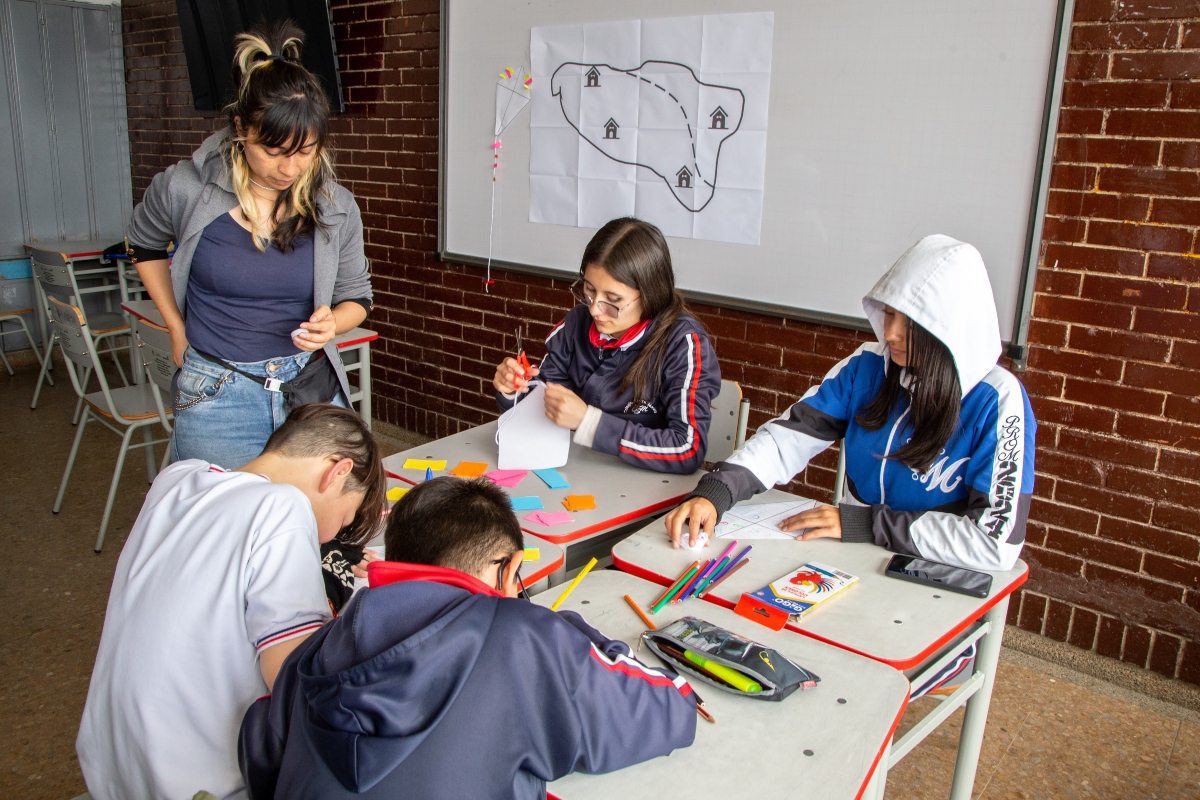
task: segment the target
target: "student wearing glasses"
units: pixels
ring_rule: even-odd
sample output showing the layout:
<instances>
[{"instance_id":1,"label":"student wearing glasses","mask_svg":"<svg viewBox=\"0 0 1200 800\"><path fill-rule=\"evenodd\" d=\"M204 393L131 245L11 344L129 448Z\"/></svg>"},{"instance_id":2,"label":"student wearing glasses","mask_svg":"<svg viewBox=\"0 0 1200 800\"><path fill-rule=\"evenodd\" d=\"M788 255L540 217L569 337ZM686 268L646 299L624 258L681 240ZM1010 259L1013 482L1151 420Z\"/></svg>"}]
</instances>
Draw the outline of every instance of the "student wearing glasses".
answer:
<instances>
[{"instance_id":1,"label":"student wearing glasses","mask_svg":"<svg viewBox=\"0 0 1200 800\"><path fill-rule=\"evenodd\" d=\"M439 477L413 488L392 510L385 535L386 559L369 566L369 588L357 593L341 616L325 626L281 667L272 694L255 701L242 722L238 754L250 800L277 798L491 798L495 800L544 800L547 782L574 772L606 773L690 746L695 735L697 697L687 682L667 669L647 667L634 659L624 642L608 639L572 611L556 612L515 598L524 540L507 495L490 481Z\"/></svg>"},{"instance_id":2,"label":"student wearing glasses","mask_svg":"<svg viewBox=\"0 0 1200 800\"><path fill-rule=\"evenodd\" d=\"M611 220L596 233L583 252L579 279L571 289L579 303L546 338L547 355L533 371L546 385L546 415L558 425L574 430L574 442L649 470L686 474L694 472L703 462L710 419L710 401L720 392L720 368L705 328L691 315L677 290L668 245L657 227L631 217ZM509 408L528 387L517 361L508 357L497 367L493 383L501 410Z\"/></svg>"}]
</instances>

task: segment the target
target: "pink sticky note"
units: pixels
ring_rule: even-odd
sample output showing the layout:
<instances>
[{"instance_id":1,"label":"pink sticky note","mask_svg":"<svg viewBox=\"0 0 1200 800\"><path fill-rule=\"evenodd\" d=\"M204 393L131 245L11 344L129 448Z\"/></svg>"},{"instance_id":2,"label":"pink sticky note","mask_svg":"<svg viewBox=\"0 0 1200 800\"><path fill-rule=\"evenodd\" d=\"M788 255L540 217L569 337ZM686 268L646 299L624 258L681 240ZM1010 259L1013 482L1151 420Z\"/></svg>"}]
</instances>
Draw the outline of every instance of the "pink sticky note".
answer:
<instances>
[{"instance_id":1,"label":"pink sticky note","mask_svg":"<svg viewBox=\"0 0 1200 800\"><path fill-rule=\"evenodd\" d=\"M576 521L568 512L534 511L523 519L544 526L552 526Z\"/></svg>"},{"instance_id":2,"label":"pink sticky note","mask_svg":"<svg viewBox=\"0 0 1200 800\"><path fill-rule=\"evenodd\" d=\"M515 487L528 473L524 470L505 470L497 469L486 472L485 476L498 485L504 487Z\"/></svg>"}]
</instances>

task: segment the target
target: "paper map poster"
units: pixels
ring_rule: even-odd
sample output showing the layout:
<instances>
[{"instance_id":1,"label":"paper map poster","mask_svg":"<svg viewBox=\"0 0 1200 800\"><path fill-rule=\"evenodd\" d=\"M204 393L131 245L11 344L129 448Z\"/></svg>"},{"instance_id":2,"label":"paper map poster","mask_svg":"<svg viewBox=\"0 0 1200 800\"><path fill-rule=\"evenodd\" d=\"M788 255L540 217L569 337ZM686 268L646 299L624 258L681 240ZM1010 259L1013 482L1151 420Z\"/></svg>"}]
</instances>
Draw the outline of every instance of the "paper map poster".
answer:
<instances>
[{"instance_id":1,"label":"paper map poster","mask_svg":"<svg viewBox=\"0 0 1200 800\"><path fill-rule=\"evenodd\" d=\"M657 225L668 236L756 244L760 239L774 14L768 12L577 24L533 28L531 32L532 95L530 155L530 221L593 228L620 216L636 216Z\"/></svg>"}]
</instances>

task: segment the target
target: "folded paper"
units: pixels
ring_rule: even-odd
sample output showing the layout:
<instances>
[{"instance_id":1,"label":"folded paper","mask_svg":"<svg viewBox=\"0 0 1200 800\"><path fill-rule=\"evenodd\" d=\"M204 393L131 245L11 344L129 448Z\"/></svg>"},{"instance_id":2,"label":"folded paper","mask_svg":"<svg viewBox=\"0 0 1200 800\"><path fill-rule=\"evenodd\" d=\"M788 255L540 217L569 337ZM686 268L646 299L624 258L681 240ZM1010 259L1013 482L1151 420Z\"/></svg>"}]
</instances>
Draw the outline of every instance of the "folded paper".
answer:
<instances>
[{"instance_id":1,"label":"folded paper","mask_svg":"<svg viewBox=\"0 0 1200 800\"><path fill-rule=\"evenodd\" d=\"M509 497L514 511L542 509L544 505L540 497L535 495L533 496Z\"/></svg>"},{"instance_id":2,"label":"folded paper","mask_svg":"<svg viewBox=\"0 0 1200 800\"><path fill-rule=\"evenodd\" d=\"M557 511L552 512L548 511L537 511L526 516L524 520L547 527L573 522L576 520L567 512Z\"/></svg>"},{"instance_id":3,"label":"folded paper","mask_svg":"<svg viewBox=\"0 0 1200 800\"><path fill-rule=\"evenodd\" d=\"M525 470L498 469L487 472L485 476L500 486L512 488L516 485L529 473Z\"/></svg>"},{"instance_id":4,"label":"folded paper","mask_svg":"<svg viewBox=\"0 0 1200 800\"><path fill-rule=\"evenodd\" d=\"M568 495L562 502L565 508L569 511L576 511L587 510L596 508L595 499L593 495Z\"/></svg>"},{"instance_id":5,"label":"folded paper","mask_svg":"<svg viewBox=\"0 0 1200 800\"><path fill-rule=\"evenodd\" d=\"M551 489L561 489L570 488L570 483L555 469L550 468L546 469L536 469L532 471Z\"/></svg>"},{"instance_id":6,"label":"folded paper","mask_svg":"<svg viewBox=\"0 0 1200 800\"><path fill-rule=\"evenodd\" d=\"M488 465L486 462L475 462L463 461L449 471L449 474L465 478L476 478L481 476L487 471Z\"/></svg>"},{"instance_id":7,"label":"folded paper","mask_svg":"<svg viewBox=\"0 0 1200 800\"><path fill-rule=\"evenodd\" d=\"M410 459L409 457L402 466L403 469L431 469L435 471L442 471L446 469L447 460Z\"/></svg>"},{"instance_id":8,"label":"folded paper","mask_svg":"<svg viewBox=\"0 0 1200 800\"><path fill-rule=\"evenodd\" d=\"M570 444L571 431L554 423L545 416L545 384L534 382L526 396L500 417L497 424L496 441L498 448L498 465L500 469L519 469L528 470L560 467L567 463Z\"/></svg>"},{"instance_id":9,"label":"folded paper","mask_svg":"<svg viewBox=\"0 0 1200 800\"><path fill-rule=\"evenodd\" d=\"M409 488L399 487L393 487L388 490L386 494L387 500L394 503L400 500L409 490Z\"/></svg>"}]
</instances>

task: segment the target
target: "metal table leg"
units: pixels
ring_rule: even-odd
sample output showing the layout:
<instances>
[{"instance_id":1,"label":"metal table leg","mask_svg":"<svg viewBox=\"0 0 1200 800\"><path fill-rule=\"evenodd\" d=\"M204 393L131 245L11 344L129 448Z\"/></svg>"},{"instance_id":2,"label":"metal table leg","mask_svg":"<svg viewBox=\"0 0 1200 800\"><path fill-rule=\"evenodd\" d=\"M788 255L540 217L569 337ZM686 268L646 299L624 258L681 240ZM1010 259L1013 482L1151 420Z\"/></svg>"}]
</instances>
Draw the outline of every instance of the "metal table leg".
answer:
<instances>
[{"instance_id":1,"label":"metal table leg","mask_svg":"<svg viewBox=\"0 0 1200 800\"><path fill-rule=\"evenodd\" d=\"M990 632L979 640L976 661L976 671L982 673L983 685L967 702L960 737L954 774L950 795L951 800L970 800L977 769L1002 641L1009 600L1006 596L985 615L984 619L991 624Z\"/></svg>"}]
</instances>

